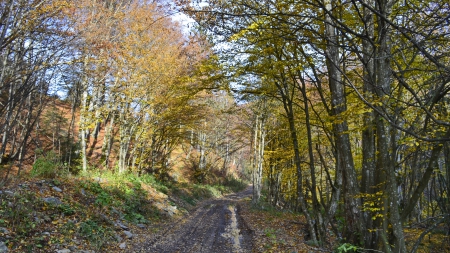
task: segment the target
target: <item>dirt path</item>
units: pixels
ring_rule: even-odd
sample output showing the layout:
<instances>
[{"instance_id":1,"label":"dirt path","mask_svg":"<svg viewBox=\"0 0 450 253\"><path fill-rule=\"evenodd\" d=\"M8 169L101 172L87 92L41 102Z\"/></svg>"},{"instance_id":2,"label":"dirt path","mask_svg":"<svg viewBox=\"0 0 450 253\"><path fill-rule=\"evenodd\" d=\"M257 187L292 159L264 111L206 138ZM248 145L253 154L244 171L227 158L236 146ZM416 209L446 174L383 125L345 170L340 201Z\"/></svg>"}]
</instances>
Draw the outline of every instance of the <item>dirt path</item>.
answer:
<instances>
[{"instance_id":1,"label":"dirt path","mask_svg":"<svg viewBox=\"0 0 450 253\"><path fill-rule=\"evenodd\" d=\"M163 253L182 252L229 253L239 253L252 252L252 237L251 232L246 226L239 214L239 208L238 201L251 195L253 188L249 187L240 193L226 196L219 199L215 199L204 202L196 211L184 219L171 224L156 235L153 239L148 241L134 252L154 252Z\"/></svg>"}]
</instances>

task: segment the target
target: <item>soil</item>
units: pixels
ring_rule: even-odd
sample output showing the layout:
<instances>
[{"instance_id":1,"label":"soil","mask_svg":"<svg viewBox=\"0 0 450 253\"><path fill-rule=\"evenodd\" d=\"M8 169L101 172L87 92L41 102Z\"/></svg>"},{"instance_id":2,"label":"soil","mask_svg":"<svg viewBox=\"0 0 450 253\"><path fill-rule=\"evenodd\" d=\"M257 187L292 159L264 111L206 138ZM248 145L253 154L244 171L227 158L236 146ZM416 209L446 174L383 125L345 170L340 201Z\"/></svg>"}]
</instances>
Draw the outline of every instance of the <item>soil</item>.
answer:
<instances>
[{"instance_id":1,"label":"soil","mask_svg":"<svg viewBox=\"0 0 450 253\"><path fill-rule=\"evenodd\" d=\"M165 224L163 228L156 233L151 233L140 235L138 237L148 237L133 245L134 252L154 252L163 253L182 252L229 253L239 253L252 252L252 236L253 232L248 227L240 214L240 206L239 202L245 198L250 197L252 193L252 188L250 185L246 190L217 199L208 200L204 202L188 216L177 220L169 224Z\"/></svg>"}]
</instances>

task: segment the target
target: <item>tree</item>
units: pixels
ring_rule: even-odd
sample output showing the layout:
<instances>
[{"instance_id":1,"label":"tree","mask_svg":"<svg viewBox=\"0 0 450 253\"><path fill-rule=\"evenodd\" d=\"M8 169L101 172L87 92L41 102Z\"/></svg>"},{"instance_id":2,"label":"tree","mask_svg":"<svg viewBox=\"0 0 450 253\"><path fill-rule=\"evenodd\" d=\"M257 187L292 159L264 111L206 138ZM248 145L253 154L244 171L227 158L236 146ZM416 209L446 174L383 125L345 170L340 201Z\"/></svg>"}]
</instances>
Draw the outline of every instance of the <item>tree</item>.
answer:
<instances>
[{"instance_id":1,"label":"tree","mask_svg":"<svg viewBox=\"0 0 450 253\"><path fill-rule=\"evenodd\" d=\"M0 163L13 162L18 161L19 172L29 144L31 132L36 125L47 101L46 97L52 85L56 84L58 77L58 67L64 64L68 46L72 37L68 30L69 22L64 18L64 14L70 6L69 1L42 1L12 0L0 2L1 9L0 20L0 105L0 130L2 138L0 149Z\"/></svg>"},{"instance_id":2,"label":"tree","mask_svg":"<svg viewBox=\"0 0 450 253\"><path fill-rule=\"evenodd\" d=\"M193 83L187 77L203 57L202 48L191 38L185 38L180 27L169 18L164 16L164 8L152 3L136 1L116 2L87 2L80 6L78 19L82 21L77 28L81 36L80 51L84 69L82 89L80 128L81 132L81 149L84 157L83 168L87 170L87 159L90 153L86 151L89 145L93 147L96 143L101 124L107 117L110 123L105 136L103 158L108 166L111 147L115 139L112 134L113 125L118 127L119 160L117 165L119 173L124 173L131 167L143 168L145 161L151 159L150 166L159 166L162 170L166 166L171 152L178 142L177 125L184 123L176 120L180 112L179 108L188 108L188 102L196 90L188 90ZM90 140L90 131L94 131L94 141Z\"/></svg>"},{"instance_id":3,"label":"tree","mask_svg":"<svg viewBox=\"0 0 450 253\"><path fill-rule=\"evenodd\" d=\"M447 112L438 109L447 104L444 98L448 92L448 69L444 63L448 56L443 49L448 47L448 24L445 13L449 6L445 3L430 1L419 3L412 1L399 3L392 1L303 1L299 2L243 1L237 0L196 5L197 2L185 5L186 10L221 43L229 43L216 52L223 60L224 74L237 88L230 88L240 92L276 97L283 103L292 136L298 182L298 195L301 199L302 178L301 162L302 152L308 153L310 170L304 181L310 185L314 214L319 210L315 196L315 178L315 155L319 156L322 166L328 165L320 149L311 150L313 138L308 138L308 150L298 149L296 119L304 117L309 118L311 110L324 127L324 133L333 151L334 169L334 180L327 180L327 184L334 189L328 198L332 199L328 214L333 216L342 189L345 223L344 236L347 241L373 249L382 249L388 252L406 252L403 225L430 181L432 168L436 168L444 142L448 141L448 123ZM420 177L419 183L406 182L412 189L406 198L401 194L397 178L403 175L400 169L404 163L402 157L410 155L416 157L420 152L410 153L406 145L423 146L427 166L412 174ZM321 232L309 224L310 232L321 238ZM306 131L311 133L310 120L305 120ZM354 115L364 115L365 121L358 121ZM318 103L313 104L311 94L316 94ZM323 108L327 116L318 114L318 108ZM307 86L314 87L314 92L305 92ZM306 205L302 210L308 216ZM235 59L231 61L227 54L232 55ZM357 180L361 175L362 183Z\"/></svg>"}]
</instances>

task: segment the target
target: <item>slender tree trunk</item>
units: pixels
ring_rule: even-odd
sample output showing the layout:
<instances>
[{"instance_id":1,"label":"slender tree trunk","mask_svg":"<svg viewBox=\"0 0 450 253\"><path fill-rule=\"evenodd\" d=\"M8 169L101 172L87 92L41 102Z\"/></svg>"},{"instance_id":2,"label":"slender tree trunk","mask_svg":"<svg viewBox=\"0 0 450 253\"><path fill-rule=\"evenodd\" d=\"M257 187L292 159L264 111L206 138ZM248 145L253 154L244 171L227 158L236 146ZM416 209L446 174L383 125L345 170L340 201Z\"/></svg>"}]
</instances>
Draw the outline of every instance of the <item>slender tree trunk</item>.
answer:
<instances>
[{"instance_id":1,"label":"slender tree trunk","mask_svg":"<svg viewBox=\"0 0 450 253\"><path fill-rule=\"evenodd\" d=\"M12 117L13 113L14 105L13 106L15 94L15 86L14 82L11 82L10 84L8 98L6 110L6 115L3 128L2 140L1 144L0 153L0 164L2 163L5 155L6 150L6 146L8 142L9 138L9 135L12 127L13 121Z\"/></svg>"},{"instance_id":2,"label":"slender tree trunk","mask_svg":"<svg viewBox=\"0 0 450 253\"><path fill-rule=\"evenodd\" d=\"M266 136L265 127L265 119L264 117L260 117L259 121L259 125L257 120L255 128L256 132L255 134L256 138L256 159L255 163L256 163L255 169L254 180L254 197L253 201L256 205L260 200L262 187L262 177L264 157L265 143L265 134Z\"/></svg>"},{"instance_id":3,"label":"slender tree trunk","mask_svg":"<svg viewBox=\"0 0 450 253\"><path fill-rule=\"evenodd\" d=\"M412 195L407 202L408 203L404 209L401 216L401 220L404 222L417 204L431 177L434 169L438 168L438 164L437 164L439 156L441 153L444 146L444 142L438 142L433 145L430 158L428 159L428 163L425 172L419 182ZM447 131L443 138L450 138L450 130ZM447 177L449 177L448 175L447 173Z\"/></svg>"},{"instance_id":4,"label":"slender tree trunk","mask_svg":"<svg viewBox=\"0 0 450 253\"><path fill-rule=\"evenodd\" d=\"M80 113L80 124L79 128L80 133L82 166L82 170L85 174L87 171L87 151L86 153L87 145L87 139L86 139L88 132L87 112L88 102L88 82L86 74L84 74L83 79L81 84L82 90L81 110ZM88 66L88 56L85 56L85 58L83 64L85 70L87 70Z\"/></svg>"},{"instance_id":5,"label":"slender tree trunk","mask_svg":"<svg viewBox=\"0 0 450 253\"><path fill-rule=\"evenodd\" d=\"M32 132L46 105L46 102L44 96L45 94L40 93L39 96L39 104L37 105L33 102L31 98L32 94L30 94L29 102L28 115L27 115L25 124L26 130L21 142L18 161L19 160L18 172L18 176L20 175L22 168L23 162L23 158L24 160L27 150L28 145L28 140L31 135ZM33 114L33 110L35 110L36 111L34 115Z\"/></svg>"},{"instance_id":6,"label":"slender tree trunk","mask_svg":"<svg viewBox=\"0 0 450 253\"><path fill-rule=\"evenodd\" d=\"M186 155L186 158L184 159L189 160L194 144L194 130L191 129L190 132L190 138L189 149Z\"/></svg>"},{"instance_id":7,"label":"slender tree trunk","mask_svg":"<svg viewBox=\"0 0 450 253\"><path fill-rule=\"evenodd\" d=\"M317 196L317 187L315 165L315 160L313 150L312 130L311 127L309 109L307 93L306 88L306 83L300 75L301 85L300 90L301 90L305 115L305 123L307 135L308 148L309 164L311 184L311 191L313 206L313 215L315 216L317 225L317 239L320 244L326 241L326 224L324 224L324 219L322 215L322 207Z\"/></svg>"},{"instance_id":8,"label":"slender tree trunk","mask_svg":"<svg viewBox=\"0 0 450 253\"><path fill-rule=\"evenodd\" d=\"M114 136L113 135L114 122L115 118L115 114L116 113L112 112L110 114L109 123L106 128L102 147L102 155L104 158L105 168L109 168L109 158L110 156L113 143Z\"/></svg>"},{"instance_id":9,"label":"slender tree trunk","mask_svg":"<svg viewBox=\"0 0 450 253\"><path fill-rule=\"evenodd\" d=\"M253 178L253 196L252 200L253 204L255 204L259 203L260 198L261 194L261 178L259 178L259 174L257 173L258 167L258 149L259 131L259 116L256 116L253 133L253 159L252 168L253 174L252 172Z\"/></svg>"},{"instance_id":10,"label":"slender tree trunk","mask_svg":"<svg viewBox=\"0 0 450 253\"><path fill-rule=\"evenodd\" d=\"M200 153L199 160L199 167L200 179L202 182L205 178L206 174L206 165L207 167L206 161L206 157L205 153L206 149L206 131L202 130L200 130L198 134L199 136L199 149ZM204 124L206 127L206 122Z\"/></svg>"},{"instance_id":11,"label":"slender tree trunk","mask_svg":"<svg viewBox=\"0 0 450 253\"><path fill-rule=\"evenodd\" d=\"M78 105L79 101L79 83L76 83L74 89L75 89L72 100L71 113L71 119L69 125L67 137L66 141L68 146L68 152L66 152L66 160L69 167L71 166L72 158L73 145L72 138L74 137L75 133L75 125L76 109Z\"/></svg>"},{"instance_id":12,"label":"slender tree trunk","mask_svg":"<svg viewBox=\"0 0 450 253\"><path fill-rule=\"evenodd\" d=\"M317 235L315 226L315 222L312 218L309 212L306 201L305 196L303 192L303 177L301 165L301 158L296 127L295 124L295 119L293 107L294 87L289 87L285 79L281 79L282 82L276 82L275 84L277 87L282 99L283 105L288 121L291 140L293 144L294 154L294 164L296 169L297 175L297 195L298 203L307 221L309 230L311 237L311 242L318 243Z\"/></svg>"},{"instance_id":13,"label":"slender tree trunk","mask_svg":"<svg viewBox=\"0 0 450 253\"><path fill-rule=\"evenodd\" d=\"M106 83L102 82L101 83L95 90L95 98L93 98L93 108L95 115L95 123L96 121L95 127L93 133L93 144L91 148L91 151L94 147L95 149L95 144L97 143L98 135L101 130L102 120L100 120L101 116L102 116L102 112L101 112L104 102L105 94L104 96L105 90L105 84Z\"/></svg>"},{"instance_id":14,"label":"slender tree trunk","mask_svg":"<svg viewBox=\"0 0 450 253\"><path fill-rule=\"evenodd\" d=\"M311 237L311 241L317 244L318 240L316 234L315 223L312 218L307 207L305 198L303 192L303 179L301 167L301 163L300 152L297 134L295 126L294 115L292 109L292 103L287 104L288 112L287 110L288 116L289 126L291 134L291 138L293 142L294 154L294 163L296 168L297 174L297 190L298 202L305 217L307 221Z\"/></svg>"},{"instance_id":15,"label":"slender tree trunk","mask_svg":"<svg viewBox=\"0 0 450 253\"><path fill-rule=\"evenodd\" d=\"M134 127L131 123L127 122L127 115L126 115L129 111L130 104L126 103L125 105L124 103L124 108L122 108L119 116L120 120L120 124L119 129L120 132L119 137L119 152L118 157L119 155L118 166L118 173L121 174L125 173L127 171L127 167L126 158L128 154L130 144L133 133Z\"/></svg>"}]
</instances>

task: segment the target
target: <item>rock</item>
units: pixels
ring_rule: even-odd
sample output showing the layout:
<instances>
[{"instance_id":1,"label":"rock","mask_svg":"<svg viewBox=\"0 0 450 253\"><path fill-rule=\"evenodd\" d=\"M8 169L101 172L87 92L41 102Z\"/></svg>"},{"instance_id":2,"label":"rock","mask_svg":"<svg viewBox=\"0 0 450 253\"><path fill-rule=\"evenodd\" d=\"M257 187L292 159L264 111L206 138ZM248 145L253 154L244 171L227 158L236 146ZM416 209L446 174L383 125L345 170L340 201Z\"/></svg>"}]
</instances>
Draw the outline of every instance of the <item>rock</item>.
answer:
<instances>
[{"instance_id":1,"label":"rock","mask_svg":"<svg viewBox=\"0 0 450 253\"><path fill-rule=\"evenodd\" d=\"M124 242L120 244L119 247L121 249L125 249L126 247L126 243Z\"/></svg>"},{"instance_id":2,"label":"rock","mask_svg":"<svg viewBox=\"0 0 450 253\"><path fill-rule=\"evenodd\" d=\"M64 249L60 250L57 250L56 253L71 253L71 250L69 249Z\"/></svg>"},{"instance_id":3,"label":"rock","mask_svg":"<svg viewBox=\"0 0 450 253\"><path fill-rule=\"evenodd\" d=\"M119 211L113 207L111 208L111 212L117 214L122 220L124 215L123 214L123 213Z\"/></svg>"},{"instance_id":4,"label":"rock","mask_svg":"<svg viewBox=\"0 0 450 253\"><path fill-rule=\"evenodd\" d=\"M167 206L163 209L168 213L168 215L172 217L177 211L177 207L175 206L169 206L171 205Z\"/></svg>"},{"instance_id":5,"label":"rock","mask_svg":"<svg viewBox=\"0 0 450 253\"><path fill-rule=\"evenodd\" d=\"M137 224L136 226L142 229L145 229L147 227L143 224Z\"/></svg>"},{"instance_id":6,"label":"rock","mask_svg":"<svg viewBox=\"0 0 450 253\"><path fill-rule=\"evenodd\" d=\"M53 186L52 189L57 192L62 192L62 189L56 186Z\"/></svg>"},{"instance_id":7,"label":"rock","mask_svg":"<svg viewBox=\"0 0 450 253\"><path fill-rule=\"evenodd\" d=\"M34 215L34 220L37 224L41 224L42 222L42 221L39 217L35 216Z\"/></svg>"},{"instance_id":8,"label":"rock","mask_svg":"<svg viewBox=\"0 0 450 253\"><path fill-rule=\"evenodd\" d=\"M134 236L133 235L130 231L126 231L127 230L123 231L124 235L125 233L126 239L130 239Z\"/></svg>"},{"instance_id":9,"label":"rock","mask_svg":"<svg viewBox=\"0 0 450 253\"><path fill-rule=\"evenodd\" d=\"M72 252L76 252L78 250L76 246L69 246L69 250Z\"/></svg>"},{"instance_id":10,"label":"rock","mask_svg":"<svg viewBox=\"0 0 450 253\"><path fill-rule=\"evenodd\" d=\"M35 182L36 185L40 187L41 187L45 184L45 180L43 180Z\"/></svg>"},{"instance_id":11,"label":"rock","mask_svg":"<svg viewBox=\"0 0 450 253\"><path fill-rule=\"evenodd\" d=\"M174 172L171 177L173 180L173 181L178 182L180 177L180 174L179 174L175 172Z\"/></svg>"},{"instance_id":12,"label":"rock","mask_svg":"<svg viewBox=\"0 0 450 253\"><path fill-rule=\"evenodd\" d=\"M170 217L171 217L178 212L176 211L178 211L176 206L173 206L168 203L158 203L158 202L153 205L158 209L158 210L163 211Z\"/></svg>"},{"instance_id":13,"label":"rock","mask_svg":"<svg viewBox=\"0 0 450 253\"><path fill-rule=\"evenodd\" d=\"M61 205L62 203L62 202L59 198L55 197L45 197L47 198L42 198L42 199L44 202L56 205Z\"/></svg>"},{"instance_id":14,"label":"rock","mask_svg":"<svg viewBox=\"0 0 450 253\"><path fill-rule=\"evenodd\" d=\"M4 233L2 234L6 235L10 234L10 231L7 229L3 227L0 227L0 233Z\"/></svg>"},{"instance_id":15,"label":"rock","mask_svg":"<svg viewBox=\"0 0 450 253\"><path fill-rule=\"evenodd\" d=\"M0 241L0 253L4 253L8 252L8 247L7 247L5 242Z\"/></svg>"},{"instance_id":16,"label":"rock","mask_svg":"<svg viewBox=\"0 0 450 253\"><path fill-rule=\"evenodd\" d=\"M109 218L109 217L104 214L100 214L100 216L103 222L104 222L111 225L115 225L113 221L110 219Z\"/></svg>"},{"instance_id":17,"label":"rock","mask_svg":"<svg viewBox=\"0 0 450 253\"><path fill-rule=\"evenodd\" d=\"M108 180L98 177L94 177L93 179L99 183L106 183L107 181Z\"/></svg>"},{"instance_id":18,"label":"rock","mask_svg":"<svg viewBox=\"0 0 450 253\"><path fill-rule=\"evenodd\" d=\"M14 192L7 190L4 191L5 194L10 196L14 196Z\"/></svg>"},{"instance_id":19,"label":"rock","mask_svg":"<svg viewBox=\"0 0 450 253\"><path fill-rule=\"evenodd\" d=\"M122 242L123 238L122 240L122 237L115 233L114 236L117 242L120 242L118 243Z\"/></svg>"},{"instance_id":20,"label":"rock","mask_svg":"<svg viewBox=\"0 0 450 253\"><path fill-rule=\"evenodd\" d=\"M128 227L123 224L118 220L117 220L115 225L123 229L124 230L128 230Z\"/></svg>"}]
</instances>

